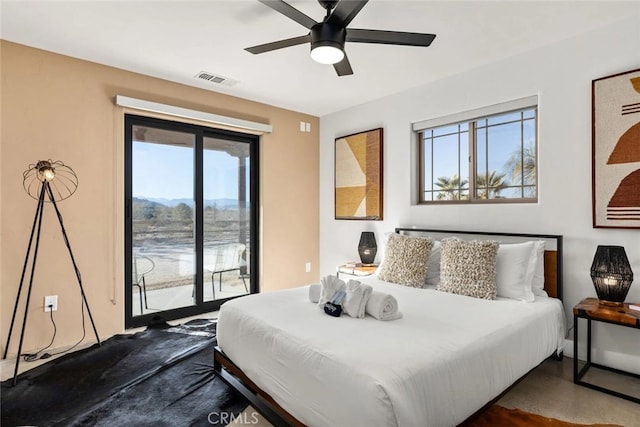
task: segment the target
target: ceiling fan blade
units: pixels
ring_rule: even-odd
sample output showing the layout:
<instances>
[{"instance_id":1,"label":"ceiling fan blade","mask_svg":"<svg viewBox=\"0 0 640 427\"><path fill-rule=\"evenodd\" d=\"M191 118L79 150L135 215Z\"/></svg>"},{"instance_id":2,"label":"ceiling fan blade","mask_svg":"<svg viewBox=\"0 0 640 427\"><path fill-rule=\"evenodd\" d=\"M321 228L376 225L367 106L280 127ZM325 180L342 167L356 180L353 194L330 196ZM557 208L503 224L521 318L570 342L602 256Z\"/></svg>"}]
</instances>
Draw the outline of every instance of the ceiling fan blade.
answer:
<instances>
[{"instance_id":1,"label":"ceiling fan blade","mask_svg":"<svg viewBox=\"0 0 640 427\"><path fill-rule=\"evenodd\" d=\"M429 46L435 38L435 34L405 32L363 29L347 29L346 41L350 42L371 43L401 45L416 46Z\"/></svg>"},{"instance_id":2,"label":"ceiling fan blade","mask_svg":"<svg viewBox=\"0 0 640 427\"><path fill-rule=\"evenodd\" d=\"M280 13L284 15L307 28L307 29L311 29L318 22L298 10L287 3L281 0L257 0L265 5Z\"/></svg>"},{"instance_id":3,"label":"ceiling fan blade","mask_svg":"<svg viewBox=\"0 0 640 427\"><path fill-rule=\"evenodd\" d=\"M339 76L350 75L354 74L347 56L345 51L345 55L343 59L343 60L338 63L334 64L334 68Z\"/></svg>"},{"instance_id":4,"label":"ceiling fan blade","mask_svg":"<svg viewBox=\"0 0 640 427\"><path fill-rule=\"evenodd\" d=\"M328 22L335 24L342 27L346 27L355 17L366 4L367 4L368 0L361 0L357 1L349 0L340 0L337 4L329 18Z\"/></svg>"},{"instance_id":5,"label":"ceiling fan blade","mask_svg":"<svg viewBox=\"0 0 640 427\"><path fill-rule=\"evenodd\" d=\"M280 49L288 47L302 44L310 42L310 36L308 33L307 35L286 39L268 43L255 46L244 49L253 54L258 54Z\"/></svg>"}]
</instances>

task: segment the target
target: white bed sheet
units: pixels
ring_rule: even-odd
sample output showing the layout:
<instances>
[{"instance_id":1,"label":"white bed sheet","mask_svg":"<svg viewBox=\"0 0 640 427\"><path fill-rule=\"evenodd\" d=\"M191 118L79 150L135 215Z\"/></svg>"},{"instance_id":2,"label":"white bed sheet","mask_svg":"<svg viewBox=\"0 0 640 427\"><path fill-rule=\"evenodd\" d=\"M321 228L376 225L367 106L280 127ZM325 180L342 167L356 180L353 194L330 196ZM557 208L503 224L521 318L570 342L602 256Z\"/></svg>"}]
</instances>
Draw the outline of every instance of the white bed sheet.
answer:
<instances>
[{"instance_id":1,"label":"white bed sheet","mask_svg":"<svg viewBox=\"0 0 640 427\"><path fill-rule=\"evenodd\" d=\"M460 423L563 345L565 324L562 303L557 299L536 297L534 304L505 299L489 301L426 289L416 289L380 281L373 277L367 279L376 290L391 293L398 301L403 319L385 322L368 316L363 319L330 317L308 300L308 287L247 296L227 302L221 308L218 323L218 344L246 375L300 421L310 426L452 426Z\"/></svg>"}]
</instances>

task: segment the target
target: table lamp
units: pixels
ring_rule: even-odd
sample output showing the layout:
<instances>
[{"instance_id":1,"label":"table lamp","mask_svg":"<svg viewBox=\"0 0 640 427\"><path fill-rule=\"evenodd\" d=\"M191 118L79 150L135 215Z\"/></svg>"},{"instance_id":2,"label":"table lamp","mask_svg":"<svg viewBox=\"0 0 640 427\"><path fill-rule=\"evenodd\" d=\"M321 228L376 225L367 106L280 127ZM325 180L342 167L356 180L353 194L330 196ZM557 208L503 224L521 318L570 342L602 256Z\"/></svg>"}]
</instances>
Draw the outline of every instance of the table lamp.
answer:
<instances>
[{"instance_id":1,"label":"table lamp","mask_svg":"<svg viewBox=\"0 0 640 427\"><path fill-rule=\"evenodd\" d=\"M633 274L623 246L608 246L598 245L591 268L591 276L596 292L601 304L616 306L622 306L626 297L633 280Z\"/></svg>"},{"instance_id":2,"label":"table lamp","mask_svg":"<svg viewBox=\"0 0 640 427\"><path fill-rule=\"evenodd\" d=\"M375 234L372 232L362 232L359 243L358 248L359 255L361 260L362 264L373 264L374 262L377 251L377 247L375 238Z\"/></svg>"}]
</instances>

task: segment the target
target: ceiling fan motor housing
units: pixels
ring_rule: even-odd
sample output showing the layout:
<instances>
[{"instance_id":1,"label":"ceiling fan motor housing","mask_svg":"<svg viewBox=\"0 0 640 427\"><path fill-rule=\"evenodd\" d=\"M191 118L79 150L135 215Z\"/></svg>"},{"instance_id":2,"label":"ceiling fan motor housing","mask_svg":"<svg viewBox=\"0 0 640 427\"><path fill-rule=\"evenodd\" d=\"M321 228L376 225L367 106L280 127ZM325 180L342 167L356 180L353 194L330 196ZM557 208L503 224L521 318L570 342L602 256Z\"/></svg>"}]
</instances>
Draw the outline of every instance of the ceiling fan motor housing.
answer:
<instances>
[{"instance_id":1,"label":"ceiling fan motor housing","mask_svg":"<svg viewBox=\"0 0 640 427\"><path fill-rule=\"evenodd\" d=\"M331 46L343 50L344 48L346 37L346 32L345 28L337 25L326 22L320 22L312 27L310 32L311 38L311 50L317 47L324 46Z\"/></svg>"},{"instance_id":2,"label":"ceiling fan motor housing","mask_svg":"<svg viewBox=\"0 0 640 427\"><path fill-rule=\"evenodd\" d=\"M318 3L325 9L329 11L333 9L336 5L338 2L338 0L318 0Z\"/></svg>"}]
</instances>

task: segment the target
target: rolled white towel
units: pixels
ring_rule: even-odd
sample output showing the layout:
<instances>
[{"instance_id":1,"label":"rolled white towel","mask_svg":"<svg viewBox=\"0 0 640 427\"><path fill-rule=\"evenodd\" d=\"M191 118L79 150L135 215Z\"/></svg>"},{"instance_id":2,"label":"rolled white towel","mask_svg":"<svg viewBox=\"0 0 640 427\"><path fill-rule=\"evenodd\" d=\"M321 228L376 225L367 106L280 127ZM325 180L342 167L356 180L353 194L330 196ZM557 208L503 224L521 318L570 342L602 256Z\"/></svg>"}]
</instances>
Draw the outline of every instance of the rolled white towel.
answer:
<instances>
[{"instance_id":1,"label":"rolled white towel","mask_svg":"<svg viewBox=\"0 0 640 427\"><path fill-rule=\"evenodd\" d=\"M357 318L363 318L365 315L365 307L372 293L373 289L372 287L355 280L349 280L346 286L346 296L343 305L343 312L352 317Z\"/></svg>"},{"instance_id":2,"label":"rolled white towel","mask_svg":"<svg viewBox=\"0 0 640 427\"><path fill-rule=\"evenodd\" d=\"M309 300L313 303L318 303L320 297L322 286L319 284L311 284L309 287Z\"/></svg>"},{"instance_id":3,"label":"rolled white towel","mask_svg":"<svg viewBox=\"0 0 640 427\"><path fill-rule=\"evenodd\" d=\"M398 310L398 304L396 299L392 295L380 292L373 291L369 299L366 304L366 313L379 320L394 320L399 319L403 316Z\"/></svg>"},{"instance_id":4,"label":"rolled white towel","mask_svg":"<svg viewBox=\"0 0 640 427\"><path fill-rule=\"evenodd\" d=\"M346 286L345 282L332 275L328 275L321 279L321 291L319 299L318 304L321 308L328 302L332 301L333 298L337 292L342 290L346 290Z\"/></svg>"}]
</instances>

